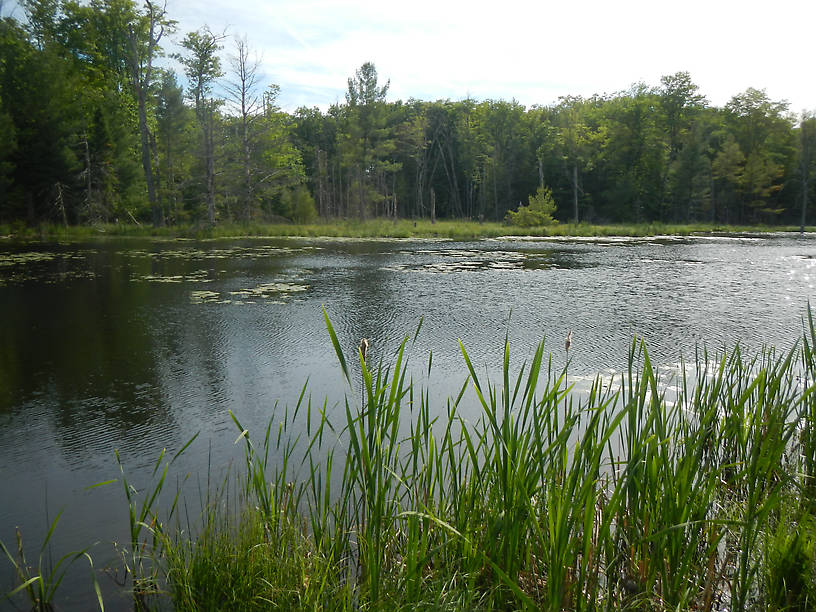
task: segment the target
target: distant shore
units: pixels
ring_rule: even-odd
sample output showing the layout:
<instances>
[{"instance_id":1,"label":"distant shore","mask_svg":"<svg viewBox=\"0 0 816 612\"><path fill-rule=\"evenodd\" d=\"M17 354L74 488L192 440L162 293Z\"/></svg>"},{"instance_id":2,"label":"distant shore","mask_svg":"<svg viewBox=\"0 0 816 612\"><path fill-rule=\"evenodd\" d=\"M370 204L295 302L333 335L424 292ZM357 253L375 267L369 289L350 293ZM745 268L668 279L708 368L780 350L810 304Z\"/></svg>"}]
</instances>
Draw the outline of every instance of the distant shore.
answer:
<instances>
[{"instance_id":1,"label":"distant shore","mask_svg":"<svg viewBox=\"0 0 816 612\"><path fill-rule=\"evenodd\" d=\"M26 240L81 239L104 236L119 237L213 239L218 238L267 237L336 237L359 238L428 238L466 240L507 236L556 237L613 237L683 236L721 234L760 234L782 232L799 233L799 226L737 226L705 223L683 224L646 223L642 224L561 224L538 227L516 227L500 223L453 220L406 220L373 219L369 220L337 220L310 224L264 223L245 224L225 223L212 226L204 224L188 224L158 227L132 224L103 224L68 226L56 225L20 226L0 225L0 240ZM808 232L816 231L816 226L805 227Z\"/></svg>"}]
</instances>

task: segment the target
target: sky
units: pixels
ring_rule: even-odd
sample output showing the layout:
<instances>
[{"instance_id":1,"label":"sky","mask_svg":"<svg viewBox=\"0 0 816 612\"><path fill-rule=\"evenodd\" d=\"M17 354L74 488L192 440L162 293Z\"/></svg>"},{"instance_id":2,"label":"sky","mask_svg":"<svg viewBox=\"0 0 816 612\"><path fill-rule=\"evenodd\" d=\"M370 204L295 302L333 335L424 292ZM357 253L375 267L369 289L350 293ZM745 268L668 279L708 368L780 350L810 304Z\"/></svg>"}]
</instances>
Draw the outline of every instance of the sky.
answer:
<instances>
[{"instance_id":1,"label":"sky","mask_svg":"<svg viewBox=\"0 0 816 612\"><path fill-rule=\"evenodd\" d=\"M173 40L180 41L186 32L208 25L213 32L225 32L224 67L228 69L235 36L245 37L251 50L259 56L263 82L280 85L279 105L290 112L300 106L326 108L336 102L343 102L348 80L365 61L374 62L382 83L390 79L389 100L514 99L526 106L555 104L560 96L614 94L640 82L657 87L661 76L686 70L712 105L721 106L749 87L766 90L772 101L788 100L792 113L816 109L816 55L813 44L816 7L814 0L739 1L727 0L688 0L669 3L662 0L560 0L483 2L479 0L408 0L403 2L358 0L167 0L168 15L180 22Z\"/></svg>"},{"instance_id":2,"label":"sky","mask_svg":"<svg viewBox=\"0 0 816 612\"><path fill-rule=\"evenodd\" d=\"M179 21L178 40L185 32L207 25L214 31L244 37L261 59L265 80L280 85L279 104L287 111L302 106L325 108L336 102L343 102L348 79L366 60L375 63L381 82L391 79L388 99L514 99L526 106L553 104L560 96L616 93L640 81L656 87L661 76L686 70L712 104L720 106L749 87L765 89L773 101L787 100L795 113L816 108L816 54L813 47L816 4L813 0L740 1L724 0L690 0L669 3L662 0L560 0L484 2L477 0L409 0L405 2L346 0L167 0L168 14ZM227 38L224 51L227 56L235 43Z\"/></svg>"}]
</instances>

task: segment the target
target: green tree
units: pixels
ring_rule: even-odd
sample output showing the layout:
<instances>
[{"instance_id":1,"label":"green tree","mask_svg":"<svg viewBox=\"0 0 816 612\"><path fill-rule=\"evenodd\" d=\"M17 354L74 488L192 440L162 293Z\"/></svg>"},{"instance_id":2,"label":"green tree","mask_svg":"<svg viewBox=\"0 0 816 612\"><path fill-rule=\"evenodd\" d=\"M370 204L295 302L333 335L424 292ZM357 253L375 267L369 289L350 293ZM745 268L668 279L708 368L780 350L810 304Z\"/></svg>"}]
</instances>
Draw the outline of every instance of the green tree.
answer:
<instances>
[{"instance_id":1,"label":"green tree","mask_svg":"<svg viewBox=\"0 0 816 612\"><path fill-rule=\"evenodd\" d=\"M706 105L705 97L700 94L698 86L694 84L688 72L680 72L670 75L661 77L661 85L658 91L659 106L665 128L665 139L667 151L667 158L663 168L662 191L663 209L667 217L677 218L682 217L689 220L695 207L695 203L700 201L700 186L707 168L703 154L704 142L704 130L697 129L696 120Z\"/></svg>"},{"instance_id":2,"label":"green tree","mask_svg":"<svg viewBox=\"0 0 816 612\"><path fill-rule=\"evenodd\" d=\"M183 98L183 90L179 85L174 72L162 70L160 74L159 82L155 92L156 104L156 137L159 162L155 166L159 204L163 207L163 216L166 222L176 223L184 217L184 210L180 205L183 187L189 183L190 171L192 160L190 153L196 147L195 130L195 118L192 110L185 106Z\"/></svg>"},{"instance_id":3,"label":"green tree","mask_svg":"<svg viewBox=\"0 0 816 612\"><path fill-rule=\"evenodd\" d=\"M410 105L409 114L405 122L401 126L397 136L400 144L399 148L403 153L407 163L403 163L403 168L413 167L413 205L410 210L413 216L424 216L425 211L426 193L429 187L429 180L431 172L431 161L432 143L429 134L429 122L427 105L419 102L415 102Z\"/></svg>"},{"instance_id":4,"label":"green tree","mask_svg":"<svg viewBox=\"0 0 816 612\"><path fill-rule=\"evenodd\" d=\"M478 133L478 139L484 174L483 188L491 190L487 198L493 201L493 217L500 221L513 203L518 201L520 193L529 193L537 183L535 171L535 154L530 148L530 140L526 131L525 108L514 100L510 102L489 100L477 105L474 111L474 128Z\"/></svg>"},{"instance_id":5,"label":"green tree","mask_svg":"<svg viewBox=\"0 0 816 612\"><path fill-rule=\"evenodd\" d=\"M732 205L736 198L737 189L742 183L745 157L733 136L729 135L712 162L712 170L713 178L719 182L718 206L721 210L724 223L734 222L730 214Z\"/></svg>"},{"instance_id":6,"label":"green tree","mask_svg":"<svg viewBox=\"0 0 816 612\"><path fill-rule=\"evenodd\" d=\"M282 111L277 105L279 89L276 85L270 85L263 97L264 110L255 127L256 143L252 150L251 164L253 171L253 198L260 210L272 215L280 215L288 218L293 209L288 203L289 192L299 189L306 179L300 151L294 146L293 139L294 124L290 115Z\"/></svg>"},{"instance_id":7,"label":"green tree","mask_svg":"<svg viewBox=\"0 0 816 612\"><path fill-rule=\"evenodd\" d=\"M775 220L784 208L776 197L786 181L787 176L794 166L795 146L792 129L793 125L786 102L772 102L764 90L750 89L733 97L725 107L726 125L738 144L745 158L745 162L740 190L740 221L758 221L760 216Z\"/></svg>"},{"instance_id":8,"label":"green tree","mask_svg":"<svg viewBox=\"0 0 816 612\"><path fill-rule=\"evenodd\" d=\"M345 130L338 136L340 153L348 172L348 187L355 196L358 217L364 218L371 212L376 213L382 203L386 212L390 209L388 204L394 202L392 190L389 189L389 176L400 170L400 166L392 160L395 144L388 121L385 98L390 82L380 87L375 65L367 61L355 73L354 77L348 79L345 114Z\"/></svg>"},{"instance_id":9,"label":"green tree","mask_svg":"<svg viewBox=\"0 0 816 612\"><path fill-rule=\"evenodd\" d=\"M58 16L61 6L61 0L20 0L19 3L25 11L27 28L37 49L43 50L55 40L57 32Z\"/></svg>"},{"instance_id":10,"label":"green tree","mask_svg":"<svg viewBox=\"0 0 816 612\"><path fill-rule=\"evenodd\" d=\"M6 201L8 189L11 184L14 168L14 163L11 159L17 148L17 141L14 124L10 114L5 111L3 104L2 97L0 97L0 142L6 143L0 150L0 218L1 220L6 209Z\"/></svg>"},{"instance_id":11,"label":"green tree","mask_svg":"<svg viewBox=\"0 0 816 612\"><path fill-rule=\"evenodd\" d=\"M665 217L661 199L663 170L666 159L666 150L663 144L663 134L658 123L655 108L658 103L656 93L643 84L636 84L625 93L611 100L605 106L609 139L606 144L607 184L606 197L616 206L619 217L639 222Z\"/></svg>"},{"instance_id":12,"label":"green tree","mask_svg":"<svg viewBox=\"0 0 816 612\"><path fill-rule=\"evenodd\" d=\"M283 193L283 212L285 212L287 217L300 224L307 224L313 222L317 216L314 199L308 190L304 185L300 185Z\"/></svg>"},{"instance_id":13,"label":"green tree","mask_svg":"<svg viewBox=\"0 0 816 612\"><path fill-rule=\"evenodd\" d=\"M224 35L217 35L205 27L187 34L181 44L188 53L175 56L183 66L190 85L188 95L194 103L196 115L201 132L201 157L204 167L206 208L208 222L212 225L216 222L215 195L215 130L216 111L221 101L211 96L215 81L223 75L219 53Z\"/></svg>"},{"instance_id":14,"label":"green tree","mask_svg":"<svg viewBox=\"0 0 816 612\"><path fill-rule=\"evenodd\" d=\"M525 206L520 204L516 211L509 210L505 218L505 222L511 225L524 227L543 226L552 225L558 222L553 217L557 209L556 203L553 198L551 189L544 186L540 186L534 195L529 196L529 203Z\"/></svg>"},{"instance_id":15,"label":"green tree","mask_svg":"<svg viewBox=\"0 0 816 612\"><path fill-rule=\"evenodd\" d=\"M554 150L561 161L563 171L569 183L572 195L572 216L575 223L580 222L579 194L584 192L581 183L581 174L592 171L600 159L607 137L608 127L593 120L591 116L596 101L587 101L580 97L561 97L555 110L554 131L552 138L545 146ZM540 149L539 158L544 154Z\"/></svg>"},{"instance_id":16,"label":"green tree","mask_svg":"<svg viewBox=\"0 0 816 612\"><path fill-rule=\"evenodd\" d=\"M816 116L812 113L803 113L799 125L799 162L798 166L801 184L801 202L800 231L804 232L809 199L809 192L811 188L811 179L816 171Z\"/></svg>"},{"instance_id":17,"label":"green tree","mask_svg":"<svg viewBox=\"0 0 816 612\"><path fill-rule=\"evenodd\" d=\"M674 219L689 222L696 220L716 220L716 211L714 204L712 165L716 149L717 132L721 130L722 124L720 113L715 108L705 108L698 112L683 138L682 145L675 158L667 167L668 197L672 207Z\"/></svg>"},{"instance_id":18,"label":"green tree","mask_svg":"<svg viewBox=\"0 0 816 612\"><path fill-rule=\"evenodd\" d=\"M301 107L295 112L292 136L301 155L306 173L310 179L319 214L323 216L334 217L342 215L342 199L338 185L339 161L337 153L338 123L336 116L329 113L324 115L318 108L309 108Z\"/></svg>"},{"instance_id":19,"label":"green tree","mask_svg":"<svg viewBox=\"0 0 816 612\"><path fill-rule=\"evenodd\" d=\"M140 139L141 159L152 217L153 226L158 226L164 224L163 213L158 197L151 154L151 140L155 137L151 134L148 124L148 97L153 78L153 60L160 51L159 44L166 30L172 31L176 23L167 19L165 10L156 6L149 0L144 0L145 10L142 14L134 13L127 27L127 54L130 82L137 104Z\"/></svg>"},{"instance_id":20,"label":"green tree","mask_svg":"<svg viewBox=\"0 0 816 612\"><path fill-rule=\"evenodd\" d=\"M24 219L31 223L49 219L73 219L79 199L74 189L79 172L75 137L79 107L76 94L77 84L76 76L61 55L58 45L51 39L43 35L41 48L30 41L27 31L14 19L4 17L0 22L0 94L7 136L2 140L9 143L3 154L5 196L0 202L0 217L7 219Z\"/></svg>"}]
</instances>

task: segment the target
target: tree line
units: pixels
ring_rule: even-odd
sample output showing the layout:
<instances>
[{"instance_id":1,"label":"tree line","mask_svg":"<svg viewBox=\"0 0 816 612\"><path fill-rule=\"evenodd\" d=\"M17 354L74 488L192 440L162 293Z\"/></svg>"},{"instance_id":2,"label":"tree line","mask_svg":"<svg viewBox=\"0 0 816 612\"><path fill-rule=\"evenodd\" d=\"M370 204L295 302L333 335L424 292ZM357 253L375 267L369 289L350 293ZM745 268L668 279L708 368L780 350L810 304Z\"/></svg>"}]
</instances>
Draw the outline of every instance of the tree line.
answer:
<instances>
[{"instance_id":1,"label":"tree line","mask_svg":"<svg viewBox=\"0 0 816 612\"><path fill-rule=\"evenodd\" d=\"M792 115L787 102L771 100L764 90L749 88L721 107L710 105L686 71L664 76L656 86L639 83L612 95L560 98L556 104L526 107L513 100L387 101L389 82L382 83L372 62L363 64L349 79L345 100L324 110L306 107L285 113L278 105L279 87L264 83L260 64L247 41L204 28L181 35L163 7L150 0L139 6L134 0L21 0L24 18L0 17L0 222L76 224L119 221L155 224L292 221L307 222L320 218L459 218L502 221L521 205L547 194L547 219L596 223L627 222L804 223L816 173L816 115ZM167 67L162 46L174 35L181 51L173 55L182 75Z\"/></svg>"}]
</instances>

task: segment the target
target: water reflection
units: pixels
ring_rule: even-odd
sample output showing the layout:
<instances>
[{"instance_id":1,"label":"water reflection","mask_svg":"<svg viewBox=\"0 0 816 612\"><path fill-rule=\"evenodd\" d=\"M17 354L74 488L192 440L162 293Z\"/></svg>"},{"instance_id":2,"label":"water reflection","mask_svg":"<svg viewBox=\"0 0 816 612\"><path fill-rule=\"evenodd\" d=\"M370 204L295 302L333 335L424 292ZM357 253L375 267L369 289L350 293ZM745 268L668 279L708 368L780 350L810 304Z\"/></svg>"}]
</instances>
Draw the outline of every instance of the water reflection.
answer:
<instances>
[{"instance_id":1,"label":"water reflection","mask_svg":"<svg viewBox=\"0 0 816 612\"><path fill-rule=\"evenodd\" d=\"M293 405L308 378L311 397L339 419L345 392L353 394L340 371L323 322L324 306L350 361L362 336L372 340L370 362L389 362L402 341L424 319L422 331L411 351L411 374L429 388L433 408L443 412L446 398L457 394L466 376L458 343L460 338L478 369L497 380L505 335L511 340L513 368L529 357L542 336L547 338L555 371L565 364L563 338L573 329L570 374L577 383L623 370L633 336L645 338L654 362L670 368L703 344L714 350L741 342L747 352L769 343L787 350L801 333L801 318L814 292L816 262L810 253L816 237L690 238L567 240L496 240L468 243L437 241L257 240L196 242L102 241L90 244L7 246L0 256L0 477L5 489L0 512L0 540L13 541L13 527L19 524L32 543L44 532L45 491L52 504L70 507L59 545L66 550L123 538L124 512L121 490L84 491L89 484L118 476L112 452L118 448L138 487L162 449L177 450L198 430L202 435L179 466L180 473L198 474L214 465L221 471L241 456L228 410L253 430L264 427L277 409ZM475 419L479 410L470 396L462 405L463 417ZM433 352L433 369L427 374L428 355Z\"/></svg>"}]
</instances>

